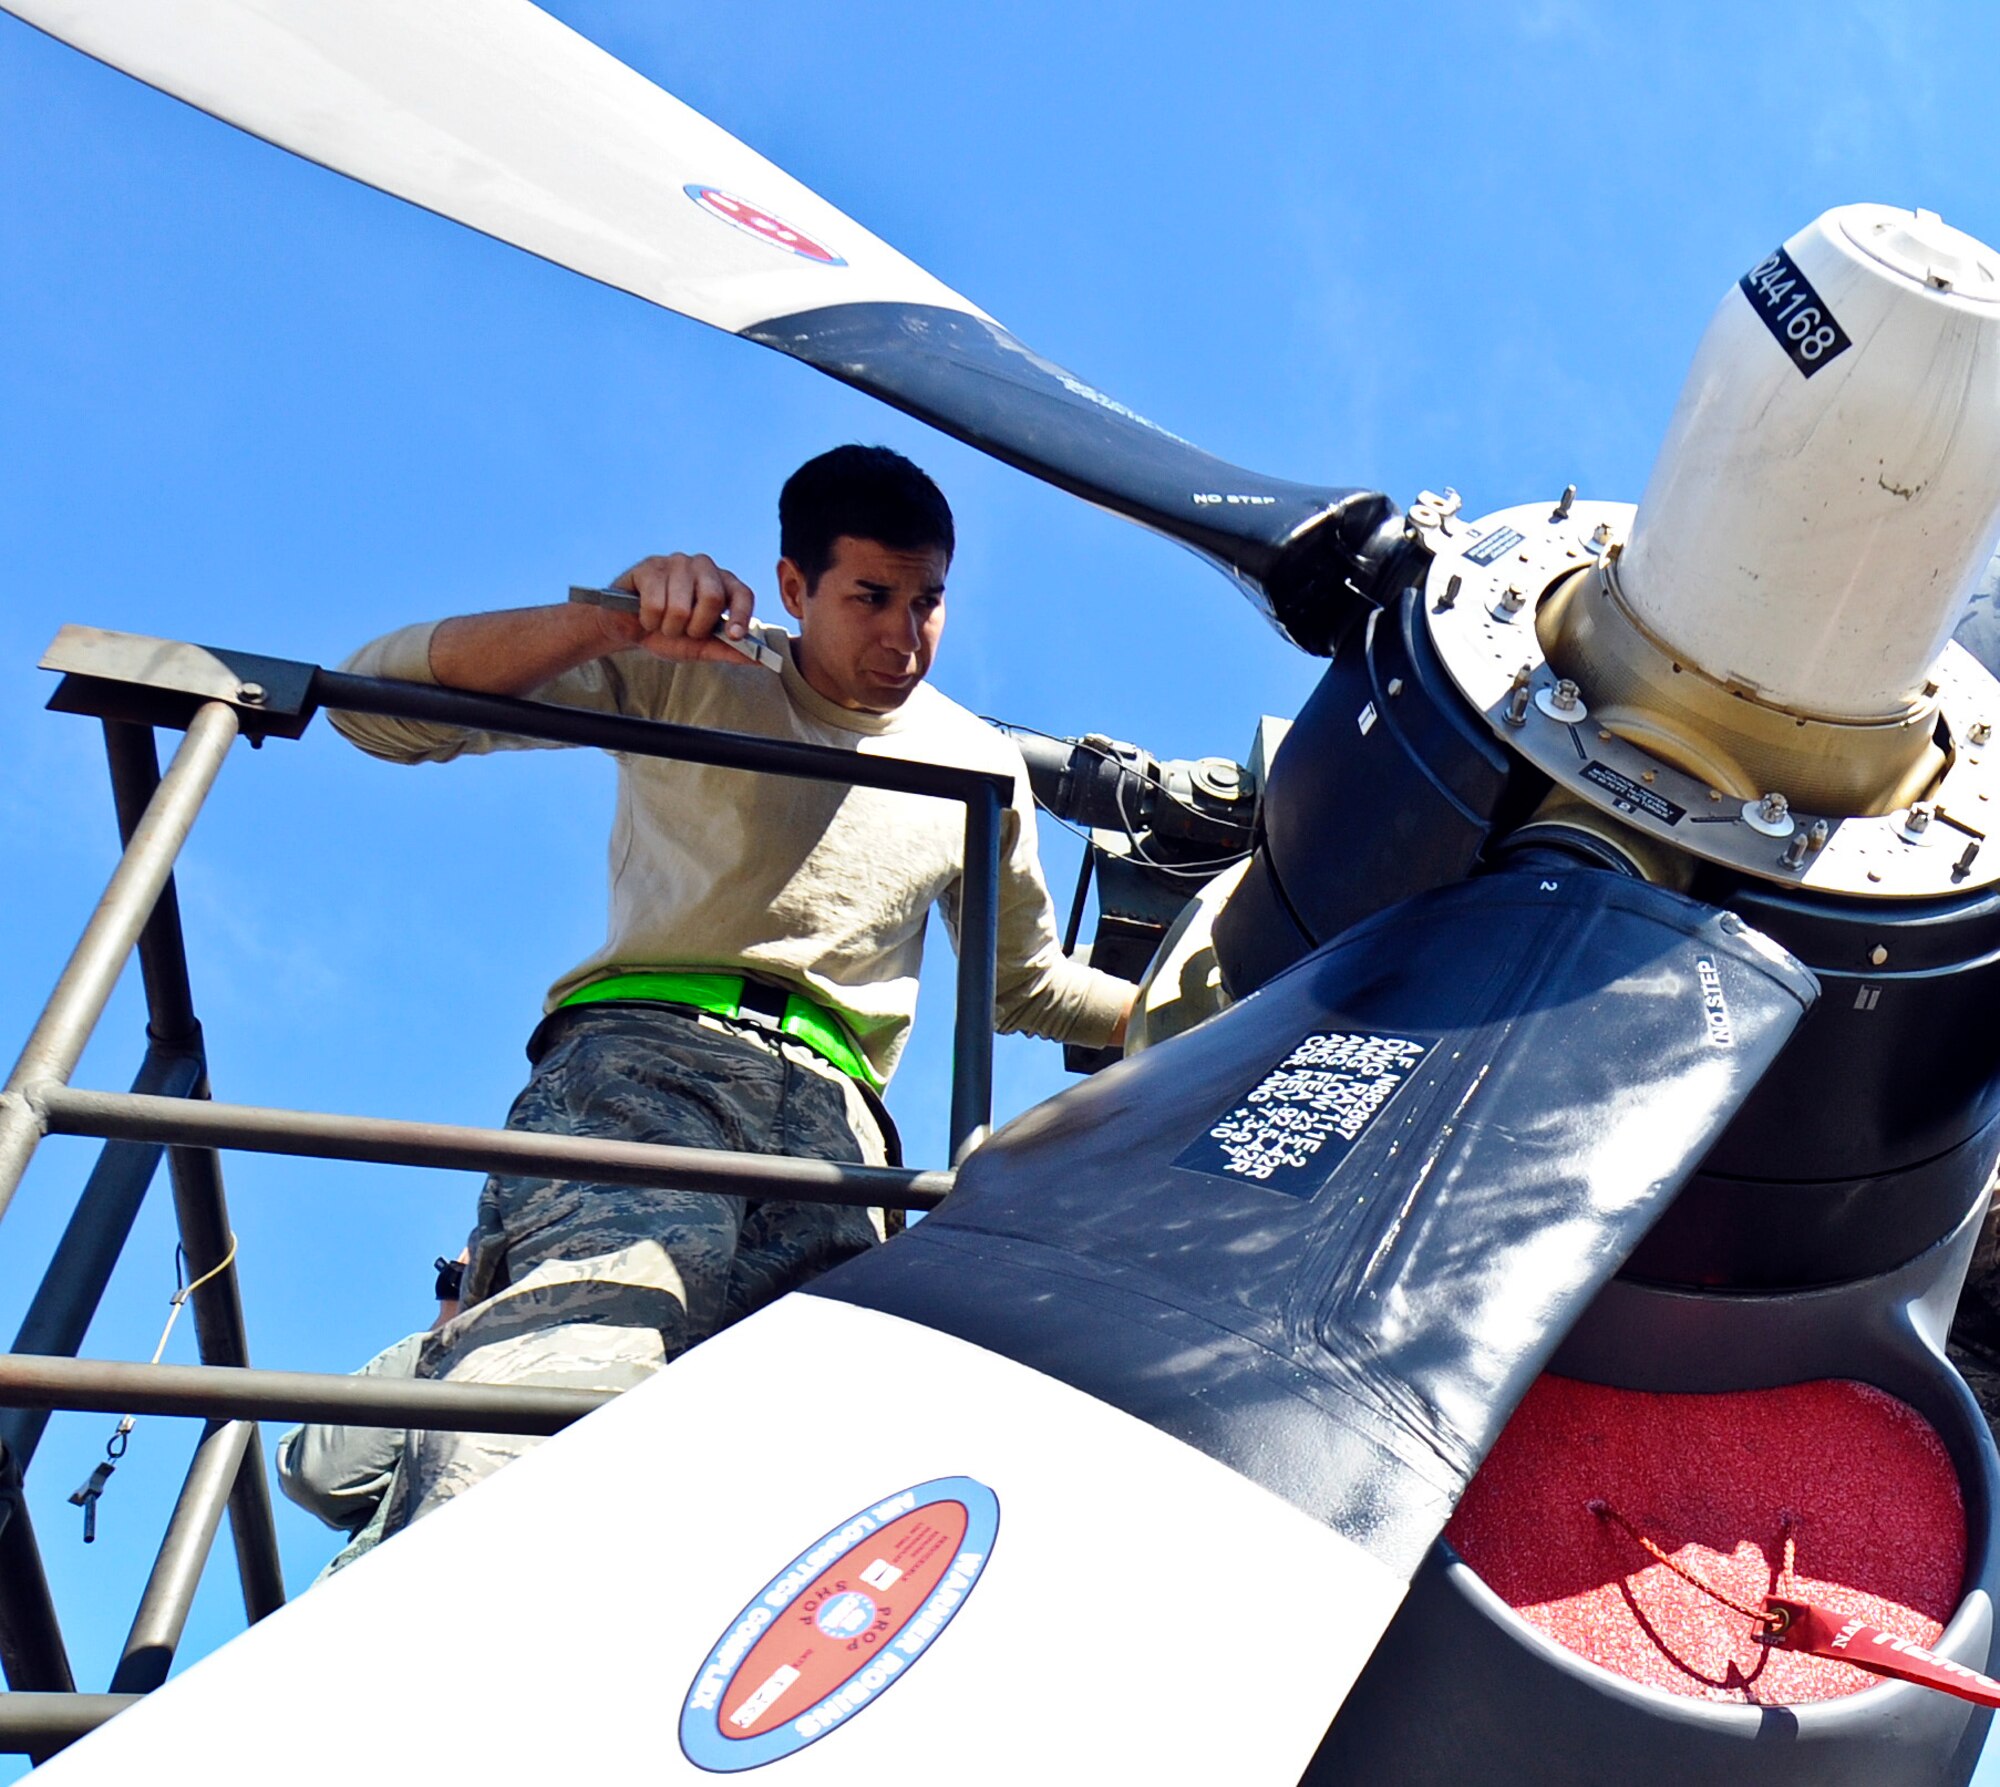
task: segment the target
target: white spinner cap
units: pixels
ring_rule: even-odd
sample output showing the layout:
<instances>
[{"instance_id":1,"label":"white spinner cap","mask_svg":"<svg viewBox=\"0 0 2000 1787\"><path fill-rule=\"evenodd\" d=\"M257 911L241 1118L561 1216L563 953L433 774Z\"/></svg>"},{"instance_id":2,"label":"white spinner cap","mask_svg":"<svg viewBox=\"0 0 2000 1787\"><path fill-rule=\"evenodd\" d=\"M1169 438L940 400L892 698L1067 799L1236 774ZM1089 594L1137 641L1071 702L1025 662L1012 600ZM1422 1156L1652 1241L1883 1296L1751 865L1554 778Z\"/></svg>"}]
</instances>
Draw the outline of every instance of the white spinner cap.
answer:
<instances>
[{"instance_id":1,"label":"white spinner cap","mask_svg":"<svg viewBox=\"0 0 2000 1787\"><path fill-rule=\"evenodd\" d=\"M1698 349L1616 572L1620 593L1642 624L1680 659L1785 711L1843 721L1891 719L1922 699L1924 686L2000 536L2000 254L1929 213L1858 204L1830 210L1749 271L1722 301Z\"/></svg>"}]
</instances>

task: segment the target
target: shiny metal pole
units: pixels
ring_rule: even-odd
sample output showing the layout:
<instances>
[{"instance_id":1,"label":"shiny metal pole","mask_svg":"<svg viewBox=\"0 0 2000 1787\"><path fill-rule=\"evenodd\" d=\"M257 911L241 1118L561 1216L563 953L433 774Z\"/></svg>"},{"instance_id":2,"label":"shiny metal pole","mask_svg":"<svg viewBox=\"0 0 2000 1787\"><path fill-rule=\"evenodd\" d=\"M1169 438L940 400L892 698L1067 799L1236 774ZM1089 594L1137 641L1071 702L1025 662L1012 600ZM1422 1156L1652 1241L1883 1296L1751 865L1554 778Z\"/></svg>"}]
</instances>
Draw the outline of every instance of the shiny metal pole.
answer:
<instances>
[{"instance_id":1,"label":"shiny metal pole","mask_svg":"<svg viewBox=\"0 0 2000 1787\"><path fill-rule=\"evenodd\" d=\"M225 1508L257 1429L251 1421L233 1420L209 1423L197 1447L110 1685L113 1693L146 1693L165 1682Z\"/></svg>"},{"instance_id":2,"label":"shiny metal pole","mask_svg":"<svg viewBox=\"0 0 2000 1787\"><path fill-rule=\"evenodd\" d=\"M958 927L958 962L949 1138L952 1164L956 1167L969 1143L974 1145L991 1122L1000 862L1001 798L991 787L967 794Z\"/></svg>"},{"instance_id":3,"label":"shiny metal pole","mask_svg":"<svg viewBox=\"0 0 2000 1787\"><path fill-rule=\"evenodd\" d=\"M21 1093L29 1082L66 1082L95 1028L238 731L237 715L227 705L215 701L200 708L126 849L0 1095L0 1214L4 1214L44 1130L39 1116Z\"/></svg>"},{"instance_id":4,"label":"shiny metal pole","mask_svg":"<svg viewBox=\"0 0 2000 1787\"><path fill-rule=\"evenodd\" d=\"M93 1091L52 1084L28 1086L24 1096L42 1115L48 1132L313 1157L515 1174L534 1173L631 1185L666 1185L738 1195L861 1206L886 1205L929 1210L939 1204L951 1187L952 1174L689 1147L225 1104L205 1100Z\"/></svg>"},{"instance_id":5,"label":"shiny metal pole","mask_svg":"<svg viewBox=\"0 0 2000 1787\"><path fill-rule=\"evenodd\" d=\"M138 1695L53 1692L12 1692L0 1694L0 1753L14 1754L27 1753L42 1759L69 1744L137 1702Z\"/></svg>"},{"instance_id":6,"label":"shiny metal pole","mask_svg":"<svg viewBox=\"0 0 2000 1787\"><path fill-rule=\"evenodd\" d=\"M612 1399L613 1392L538 1386L477 1385L413 1378L303 1373L230 1367L149 1365L134 1362L0 1354L0 1407L275 1420L445 1431L553 1434Z\"/></svg>"}]
</instances>

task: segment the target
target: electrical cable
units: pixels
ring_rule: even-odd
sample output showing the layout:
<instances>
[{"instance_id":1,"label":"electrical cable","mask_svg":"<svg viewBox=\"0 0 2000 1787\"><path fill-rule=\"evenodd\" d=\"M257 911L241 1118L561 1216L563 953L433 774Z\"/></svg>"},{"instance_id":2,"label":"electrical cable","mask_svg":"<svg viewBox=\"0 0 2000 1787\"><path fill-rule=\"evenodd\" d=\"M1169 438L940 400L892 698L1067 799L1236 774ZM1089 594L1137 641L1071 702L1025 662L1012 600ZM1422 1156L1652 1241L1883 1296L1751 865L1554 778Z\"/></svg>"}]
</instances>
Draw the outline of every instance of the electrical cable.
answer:
<instances>
[{"instance_id":1,"label":"electrical cable","mask_svg":"<svg viewBox=\"0 0 2000 1787\"><path fill-rule=\"evenodd\" d=\"M1069 739L1026 724L1006 721L990 715L980 715L983 722L1005 732L1019 732L1086 751L1123 772L1114 784L1114 796L1121 828L1135 860L1148 869L1176 880L1206 881L1250 855L1254 846L1248 845L1230 855L1176 863L1164 861L1150 854L1140 839L1147 828L1133 820L1127 802L1130 782L1139 778L1122 757L1088 741ZM1090 833L1048 805L1030 789L1037 810L1094 849ZM1150 784L1164 799L1197 818L1212 822L1215 816L1177 794L1163 782L1153 779Z\"/></svg>"}]
</instances>

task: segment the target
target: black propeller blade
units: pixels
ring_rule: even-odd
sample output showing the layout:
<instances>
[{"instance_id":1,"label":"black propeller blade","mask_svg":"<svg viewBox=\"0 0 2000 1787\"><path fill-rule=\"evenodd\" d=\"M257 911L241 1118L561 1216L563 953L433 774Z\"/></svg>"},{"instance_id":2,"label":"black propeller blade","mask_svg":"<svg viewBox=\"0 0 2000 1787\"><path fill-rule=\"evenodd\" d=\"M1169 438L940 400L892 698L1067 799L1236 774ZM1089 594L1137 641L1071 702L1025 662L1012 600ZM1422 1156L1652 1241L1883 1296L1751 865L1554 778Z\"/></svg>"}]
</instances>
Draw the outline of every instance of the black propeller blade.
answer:
<instances>
[{"instance_id":1,"label":"black propeller blade","mask_svg":"<svg viewBox=\"0 0 2000 1787\"><path fill-rule=\"evenodd\" d=\"M885 302L837 305L755 324L740 333L780 349L1049 483L1176 540L1222 568L1303 649L1326 656L1365 611L1402 530L1399 509L1380 492L1307 486L1263 476L1219 460L1153 424L1045 358L985 316L931 306Z\"/></svg>"},{"instance_id":2,"label":"black propeller blade","mask_svg":"<svg viewBox=\"0 0 2000 1787\"><path fill-rule=\"evenodd\" d=\"M932 1326L1034 1367L1176 1435L1323 1520L1408 1580L1517 1402L1579 1314L1657 1218L1791 1036L1818 989L1809 971L1732 915L1603 870L1511 870L1416 897L1365 922L1213 1021L1103 1073L1021 1118L968 1160L951 1201L895 1246L844 1266L811 1288Z\"/></svg>"}]
</instances>

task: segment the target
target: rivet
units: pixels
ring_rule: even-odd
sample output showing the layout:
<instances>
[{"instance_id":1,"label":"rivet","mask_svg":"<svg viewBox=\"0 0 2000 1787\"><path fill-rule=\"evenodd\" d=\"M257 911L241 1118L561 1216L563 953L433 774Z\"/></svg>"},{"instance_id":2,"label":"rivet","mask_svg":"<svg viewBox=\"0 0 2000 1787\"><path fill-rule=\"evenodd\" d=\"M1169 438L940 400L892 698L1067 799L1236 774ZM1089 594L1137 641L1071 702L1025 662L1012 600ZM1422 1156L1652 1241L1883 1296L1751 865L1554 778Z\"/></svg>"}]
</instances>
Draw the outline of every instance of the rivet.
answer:
<instances>
[{"instance_id":1,"label":"rivet","mask_svg":"<svg viewBox=\"0 0 2000 1787\"><path fill-rule=\"evenodd\" d=\"M1889 952L1886 946L1878 943L1871 948L1868 953L1868 959L1872 965L1879 966L1886 964L1889 959Z\"/></svg>"},{"instance_id":2,"label":"rivet","mask_svg":"<svg viewBox=\"0 0 2000 1787\"><path fill-rule=\"evenodd\" d=\"M254 705L262 704L266 699L266 691L262 685L254 682L245 682L239 685L237 692L237 699L245 704Z\"/></svg>"}]
</instances>

